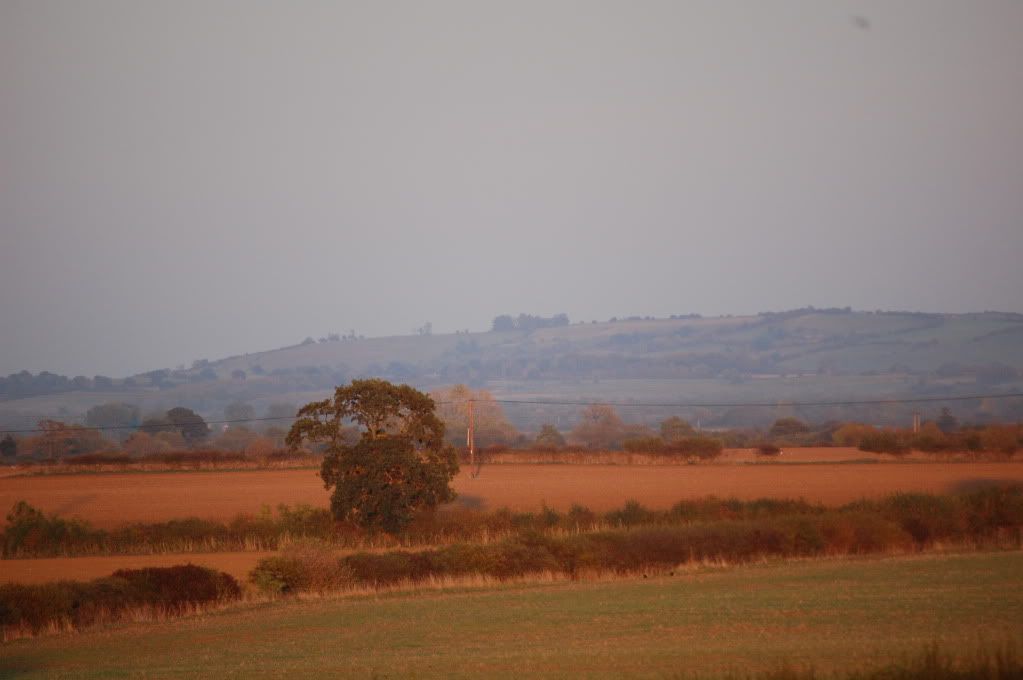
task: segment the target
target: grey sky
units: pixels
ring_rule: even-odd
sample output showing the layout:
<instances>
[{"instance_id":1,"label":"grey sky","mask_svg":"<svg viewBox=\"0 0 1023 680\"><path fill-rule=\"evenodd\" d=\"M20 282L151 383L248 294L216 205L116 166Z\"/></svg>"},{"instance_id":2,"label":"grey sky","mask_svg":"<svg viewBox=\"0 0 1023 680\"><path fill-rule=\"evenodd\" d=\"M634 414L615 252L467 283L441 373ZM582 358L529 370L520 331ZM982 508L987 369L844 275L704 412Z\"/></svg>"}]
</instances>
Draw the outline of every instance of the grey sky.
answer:
<instances>
[{"instance_id":1,"label":"grey sky","mask_svg":"<svg viewBox=\"0 0 1023 680\"><path fill-rule=\"evenodd\" d=\"M367 335L406 333L429 319L437 331L486 328L497 313L568 313L573 320L636 314L743 313L810 305L942 311L1023 310L1023 1L760 2L184 2L0 0L0 374L22 369L116 375L274 347L348 328Z\"/></svg>"}]
</instances>

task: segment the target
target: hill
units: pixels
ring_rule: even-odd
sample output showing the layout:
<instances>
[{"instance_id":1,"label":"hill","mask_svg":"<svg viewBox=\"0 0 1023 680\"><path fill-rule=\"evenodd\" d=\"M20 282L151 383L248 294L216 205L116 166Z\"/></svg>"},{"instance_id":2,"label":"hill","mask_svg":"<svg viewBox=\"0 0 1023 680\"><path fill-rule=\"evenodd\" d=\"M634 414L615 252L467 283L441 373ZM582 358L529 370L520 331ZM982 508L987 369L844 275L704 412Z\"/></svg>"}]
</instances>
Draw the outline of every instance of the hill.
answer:
<instances>
[{"instance_id":1,"label":"hill","mask_svg":"<svg viewBox=\"0 0 1023 680\"><path fill-rule=\"evenodd\" d=\"M119 400L138 404L147 411L181 404L218 418L227 402L242 400L262 409L272 402L304 403L355 377L377 376L427 389L460 383L486 388L503 397L653 402L772 402L941 396L1019 391L1023 374L1023 315L1003 313L939 314L806 309L752 316L637 318L574 324L559 316L550 325L521 323L524 328L475 333L429 334L373 338L335 336L269 351L194 363L191 368L161 369L88 387L86 379L72 379L63 390L7 400L0 405L1 422L23 421L43 412L73 418L93 404ZM719 408L687 413L711 423L740 424L768 419L777 411ZM1013 399L994 404L968 403L962 411L969 417L1017 417L1021 405ZM542 409L516 406L508 416L521 423L562 418L549 404ZM908 407L860 414L878 421L903 419ZM800 414L815 420L840 417L850 410L818 409Z\"/></svg>"}]
</instances>

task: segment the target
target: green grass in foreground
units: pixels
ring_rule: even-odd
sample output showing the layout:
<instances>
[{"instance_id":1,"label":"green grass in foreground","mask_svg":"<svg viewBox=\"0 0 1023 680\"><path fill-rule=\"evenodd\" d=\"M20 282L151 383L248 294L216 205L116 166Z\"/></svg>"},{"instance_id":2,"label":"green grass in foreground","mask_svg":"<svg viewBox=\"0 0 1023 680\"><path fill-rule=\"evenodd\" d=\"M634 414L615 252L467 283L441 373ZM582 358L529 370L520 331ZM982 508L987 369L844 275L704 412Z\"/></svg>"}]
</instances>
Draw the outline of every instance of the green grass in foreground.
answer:
<instances>
[{"instance_id":1,"label":"green grass in foreground","mask_svg":"<svg viewBox=\"0 0 1023 680\"><path fill-rule=\"evenodd\" d=\"M784 663L829 671L864 669L916 656L934 641L945 653L968 653L980 646L1021 640L1023 628L1023 552L777 563L625 581L500 587L483 590L424 591L326 601L289 602L243 608L211 616L159 624L140 624L77 635L17 641L0 647L0 677L290 677L565 677L669 677L772 671Z\"/></svg>"}]
</instances>

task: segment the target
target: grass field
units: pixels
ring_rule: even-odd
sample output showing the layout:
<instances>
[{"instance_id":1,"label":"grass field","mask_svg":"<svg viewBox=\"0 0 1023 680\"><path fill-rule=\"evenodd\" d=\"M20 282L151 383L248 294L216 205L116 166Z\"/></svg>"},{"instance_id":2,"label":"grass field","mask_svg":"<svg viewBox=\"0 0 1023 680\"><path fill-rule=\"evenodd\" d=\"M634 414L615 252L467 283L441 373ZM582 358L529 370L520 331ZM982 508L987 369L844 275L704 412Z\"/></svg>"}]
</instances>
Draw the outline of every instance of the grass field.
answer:
<instances>
[{"instance_id":1,"label":"grass field","mask_svg":"<svg viewBox=\"0 0 1023 680\"><path fill-rule=\"evenodd\" d=\"M191 677L516 677L682 677L691 673L714 675L730 670L752 671L773 670L781 664L810 665L821 671L867 667L913 655L936 640L945 651L968 653L979 645L1021 640L1023 629L1023 552L776 563L689 572L679 575L590 583L572 582L406 593L328 600L249 605L203 617L160 623L144 623L75 635L16 641L0 648L0 676L24 678Z\"/></svg>"},{"instance_id":2,"label":"grass field","mask_svg":"<svg viewBox=\"0 0 1023 680\"><path fill-rule=\"evenodd\" d=\"M742 498L802 498L835 506L866 497L879 497L902 491L946 493L981 480L1023 482L1023 463L938 463L874 464L642 466L562 465L496 465L485 467L479 477L471 480L465 468L454 483L462 502L487 508L538 509L544 504L564 511L574 502L602 511L622 506L626 500L637 499L650 508L667 508L681 499L712 495ZM99 527L112 527L131 522L161 521L188 516L227 520L241 513L257 513L263 505L304 504L326 507L329 497L314 469L260 471L102 474L11 477L0 478L0 511L6 512L20 499L47 512L86 519Z\"/></svg>"}]
</instances>

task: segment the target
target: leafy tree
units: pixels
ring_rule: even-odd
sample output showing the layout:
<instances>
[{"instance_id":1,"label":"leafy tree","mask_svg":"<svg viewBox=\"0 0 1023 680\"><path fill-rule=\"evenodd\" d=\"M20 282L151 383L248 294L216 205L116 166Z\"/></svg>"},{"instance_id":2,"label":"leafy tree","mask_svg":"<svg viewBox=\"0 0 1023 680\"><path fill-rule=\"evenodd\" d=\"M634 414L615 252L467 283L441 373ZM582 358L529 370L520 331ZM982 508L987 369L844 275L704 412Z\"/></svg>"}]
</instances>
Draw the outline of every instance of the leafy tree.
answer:
<instances>
[{"instance_id":1,"label":"leafy tree","mask_svg":"<svg viewBox=\"0 0 1023 680\"><path fill-rule=\"evenodd\" d=\"M7 434L0 442L0 456L7 458L12 458L16 456L17 452L17 443L11 435Z\"/></svg>"},{"instance_id":2,"label":"leafy tree","mask_svg":"<svg viewBox=\"0 0 1023 680\"><path fill-rule=\"evenodd\" d=\"M259 436L244 426L235 425L226 430L215 439L212 445L216 450L238 451L242 451L246 449L250 443Z\"/></svg>"},{"instance_id":3,"label":"leafy tree","mask_svg":"<svg viewBox=\"0 0 1023 680\"><path fill-rule=\"evenodd\" d=\"M573 439L592 449L616 449L620 447L624 429L624 425L614 408L604 404L595 404L585 408L581 414L580 421L571 433Z\"/></svg>"},{"instance_id":4,"label":"leafy tree","mask_svg":"<svg viewBox=\"0 0 1023 680\"><path fill-rule=\"evenodd\" d=\"M113 381L110 377L98 375L93 377L93 387L97 390L108 390L113 389Z\"/></svg>"},{"instance_id":5,"label":"leafy tree","mask_svg":"<svg viewBox=\"0 0 1023 680\"><path fill-rule=\"evenodd\" d=\"M941 409L941 414L936 421L938 428L944 433L948 434L956 431L959 426L958 420L951 412L949 408L946 407Z\"/></svg>"},{"instance_id":6,"label":"leafy tree","mask_svg":"<svg viewBox=\"0 0 1023 680\"><path fill-rule=\"evenodd\" d=\"M543 425L535 440L535 445L537 448L552 449L563 447L565 444L565 439L562 434L558 431L554 425L549 423Z\"/></svg>"},{"instance_id":7,"label":"leafy tree","mask_svg":"<svg viewBox=\"0 0 1023 680\"><path fill-rule=\"evenodd\" d=\"M324 443L326 450L320 473L327 489L332 489L331 508L335 519L350 521L367 528L396 532L407 526L416 513L429 510L456 497L449 483L459 468L453 449L444 442L444 425L434 412L434 400L408 385L396 385L381 379L353 380L349 385L336 388L333 398L307 404L300 409L287 437L287 443L293 450L306 441ZM346 440L346 423L353 423L359 432L359 439L353 445Z\"/></svg>"},{"instance_id":8,"label":"leafy tree","mask_svg":"<svg viewBox=\"0 0 1023 680\"><path fill-rule=\"evenodd\" d=\"M140 431L132 434L122 445L122 449L128 454L138 456L155 454L162 450L161 445L155 441L154 437L146 431Z\"/></svg>"},{"instance_id":9,"label":"leafy tree","mask_svg":"<svg viewBox=\"0 0 1023 680\"><path fill-rule=\"evenodd\" d=\"M468 421L468 401L473 400L474 436L476 446L511 445L519 434L508 421L501 406L497 402L488 390L473 390L463 384L453 386L447 390L436 390L430 395L438 405L436 411L438 416L444 423L448 443L458 446L465 446Z\"/></svg>"},{"instance_id":10,"label":"leafy tree","mask_svg":"<svg viewBox=\"0 0 1023 680\"><path fill-rule=\"evenodd\" d=\"M189 446L202 442L209 434L210 430L203 418L190 409L182 407L175 407L166 412L166 420L179 432Z\"/></svg>"},{"instance_id":11,"label":"leafy tree","mask_svg":"<svg viewBox=\"0 0 1023 680\"><path fill-rule=\"evenodd\" d=\"M216 371L211 367L207 367L202 368L199 372L197 376L195 376L194 380L199 381L210 381L217 380L218 377Z\"/></svg>"},{"instance_id":12,"label":"leafy tree","mask_svg":"<svg viewBox=\"0 0 1023 680\"><path fill-rule=\"evenodd\" d=\"M157 414L148 416L143 420L139 428L144 433L154 435L160 432L171 431L174 427L165 414L161 415Z\"/></svg>"},{"instance_id":13,"label":"leafy tree","mask_svg":"<svg viewBox=\"0 0 1023 680\"><path fill-rule=\"evenodd\" d=\"M140 419L139 409L134 405L123 403L110 402L91 407L87 412L85 418L86 425L97 428L115 428L113 434L122 437L128 436L131 429L139 425Z\"/></svg>"},{"instance_id":14,"label":"leafy tree","mask_svg":"<svg viewBox=\"0 0 1023 680\"><path fill-rule=\"evenodd\" d=\"M224 411L225 420L232 421L247 421L252 420L255 416L255 410L253 406L245 402L239 401L235 401L225 406Z\"/></svg>"},{"instance_id":15,"label":"leafy tree","mask_svg":"<svg viewBox=\"0 0 1023 680\"><path fill-rule=\"evenodd\" d=\"M110 443L96 430L74 425L69 425L63 422L49 419L43 419L38 422L38 426L42 433L38 438L36 444L37 452L51 459L55 459L65 456L85 454L94 452L109 447Z\"/></svg>"},{"instance_id":16,"label":"leafy tree","mask_svg":"<svg viewBox=\"0 0 1023 680\"><path fill-rule=\"evenodd\" d=\"M516 327L514 318L509 315L500 315L495 317L492 323L492 332L514 331Z\"/></svg>"},{"instance_id":17,"label":"leafy tree","mask_svg":"<svg viewBox=\"0 0 1023 680\"><path fill-rule=\"evenodd\" d=\"M784 417L776 420L770 429L770 435L773 437L781 437L802 434L809 432L810 428L807 424L795 418L789 417Z\"/></svg>"},{"instance_id":18,"label":"leafy tree","mask_svg":"<svg viewBox=\"0 0 1023 680\"><path fill-rule=\"evenodd\" d=\"M668 444L679 441L694 434L694 428L686 421L676 416L673 416L663 421L660 425L660 429L661 439Z\"/></svg>"},{"instance_id":19,"label":"leafy tree","mask_svg":"<svg viewBox=\"0 0 1023 680\"><path fill-rule=\"evenodd\" d=\"M294 418L298 409L294 404L281 402L275 402L268 405L265 412L265 417L269 419L285 419Z\"/></svg>"}]
</instances>

